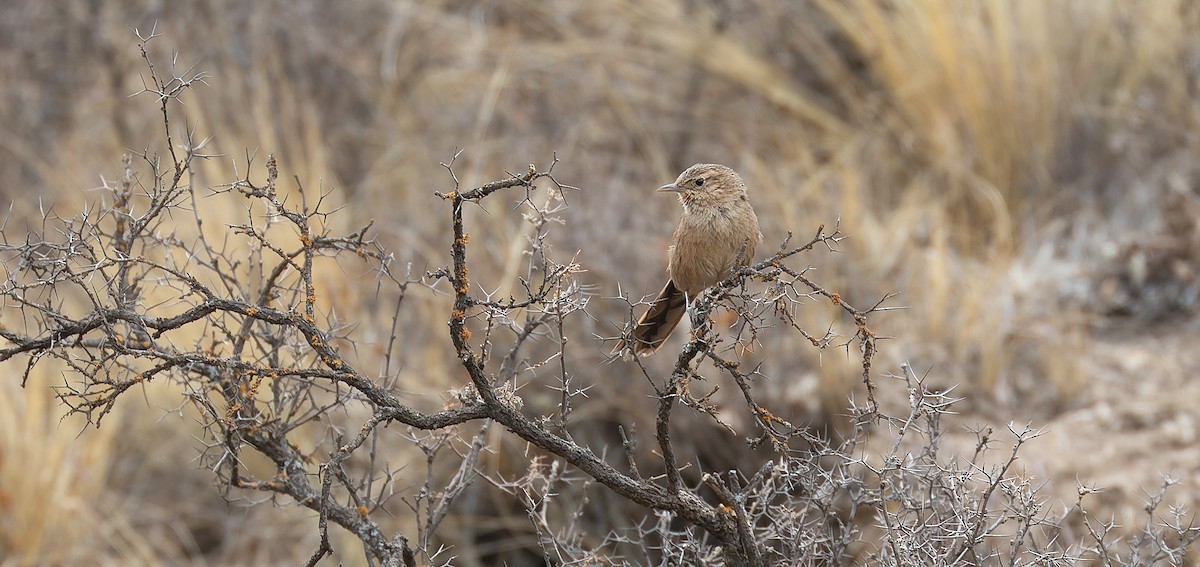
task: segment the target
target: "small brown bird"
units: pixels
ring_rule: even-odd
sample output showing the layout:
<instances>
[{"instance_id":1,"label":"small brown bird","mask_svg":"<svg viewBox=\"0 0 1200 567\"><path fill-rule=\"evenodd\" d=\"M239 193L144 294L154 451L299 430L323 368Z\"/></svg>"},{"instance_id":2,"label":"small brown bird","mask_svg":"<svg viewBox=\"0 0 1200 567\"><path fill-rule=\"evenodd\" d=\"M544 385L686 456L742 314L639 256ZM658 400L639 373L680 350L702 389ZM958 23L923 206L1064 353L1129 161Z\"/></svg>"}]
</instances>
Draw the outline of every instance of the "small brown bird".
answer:
<instances>
[{"instance_id":1,"label":"small brown bird","mask_svg":"<svg viewBox=\"0 0 1200 567\"><path fill-rule=\"evenodd\" d=\"M662 186L657 191L677 193L683 208L683 214L672 238L667 269L670 279L657 298L638 322L630 339L618 346L617 352L629 345L638 356L652 355L668 338L682 318L690 301L696 298L707 288L724 280L734 267L749 264L762 237L757 218L748 199L746 187L740 176L729 167L713 164L696 164L683 171L674 183Z\"/></svg>"}]
</instances>

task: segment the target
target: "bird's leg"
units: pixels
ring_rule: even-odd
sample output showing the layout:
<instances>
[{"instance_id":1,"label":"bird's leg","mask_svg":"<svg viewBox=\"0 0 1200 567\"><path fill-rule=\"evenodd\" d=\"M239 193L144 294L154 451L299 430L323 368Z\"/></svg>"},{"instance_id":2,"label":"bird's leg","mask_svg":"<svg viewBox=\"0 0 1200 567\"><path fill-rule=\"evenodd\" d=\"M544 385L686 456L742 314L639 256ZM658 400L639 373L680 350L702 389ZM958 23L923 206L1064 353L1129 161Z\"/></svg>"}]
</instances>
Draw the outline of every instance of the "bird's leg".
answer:
<instances>
[{"instance_id":1,"label":"bird's leg","mask_svg":"<svg viewBox=\"0 0 1200 567\"><path fill-rule=\"evenodd\" d=\"M700 313L696 311L692 296L685 293L685 303L692 329L692 336L697 339L707 342L705 338L711 331L711 316L699 317Z\"/></svg>"}]
</instances>

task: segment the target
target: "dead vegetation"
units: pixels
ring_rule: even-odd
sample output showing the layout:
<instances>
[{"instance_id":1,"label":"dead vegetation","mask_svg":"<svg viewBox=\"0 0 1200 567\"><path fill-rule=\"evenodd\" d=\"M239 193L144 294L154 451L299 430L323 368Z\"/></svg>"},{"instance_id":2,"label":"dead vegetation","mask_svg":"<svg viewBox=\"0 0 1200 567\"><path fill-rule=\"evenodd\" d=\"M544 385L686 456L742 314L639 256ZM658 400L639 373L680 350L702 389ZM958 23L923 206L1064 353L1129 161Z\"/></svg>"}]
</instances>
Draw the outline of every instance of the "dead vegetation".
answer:
<instances>
[{"instance_id":1,"label":"dead vegetation","mask_svg":"<svg viewBox=\"0 0 1200 567\"><path fill-rule=\"evenodd\" d=\"M541 227L513 212L521 198L463 209L463 222L472 227L471 281L497 302L528 291L530 242L548 233L556 259L586 270L575 275L591 315L563 333L573 350L571 378L587 397L571 406L588 437L626 460L619 425L649 435L655 416L647 381L584 347L628 320L628 303L611 297L652 293L669 236L674 204L648 191L690 162L728 162L746 177L769 244L840 218L840 254L805 259L824 288L858 307L896 291L905 310L877 314L869 327L887 336L875 360L876 373L907 361L931 371L921 380L934 394L951 387L963 417L949 416L946 452L970 452L959 423L1044 423L1049 435L1119 437L1103 422L1113 411L1128 428L1156 432L1153 389L1128 393L1121 372L1138 373L1138 383L1179 384L1187 357L1178 364L1140 364L1130 326L1166 321L1185 326L1195 306L1194 100L1200 12L1189 2L780 2L747 9L719 2L598 2L579 7L517 3L359 3L340 7L304 2L274 8L224 1L137 5L112 2L52 10L35 1L0 8L0 196L11 208L3 227L9 245L58 241L82 226L50 223L120 209L121 155L197 148L215 158L193 162L178 182L213 189L239 179L261 188L266 153L279 159L276 183L279 202L316 205L313 232L345 239L321 244L386 261L397 282L447 266L447 157L467 148L453 165L463 189L549 162L557 154L554 178L580 187L563 195L566 205ZM21 563L77 563L101 542L116 561L261 564L280 535L309 544L291 559L301 561L320 544L312 524L239 491L223 495L190 462L213 420L181 401L181 382L127 384L129 398L101 429L85 429L46 393L102 366L121 385L142 364L72 358L43 362L21 390L16 378L1 386L0 516L13 528L0 547ZM410 435L389 487L453 477L477 440L479 470L492 471L490 489L474 483L441 528L455 563L539 562L549 541L563 557L584 546L580 532L544 534L539 526L586 526L594 538L615 528L624 503L602 488L578 485L579 471L545 460L530 468L526 443L495 428L462 432L467 444ZM308 304L327 326L326 351L375 376L408 406L433 414L472 396L446 398L468 381L444 327L456 299L447 281L398 311L400 291L384 289L370 264L314 261L310 274L285 289L303 304L308 285L323 290ZM756 380L751 391L787 421L842 444L857 435L848 400L862 399L862 367L843 351L796 348L796 335L763 331L744 356L772 379ZM1084 499L1073 509L1076 480L1088 483L1087 459L1029 444L1065 557L1100 558L1085 542L1142 532L1138 486L1154 491L1158 471L1191 463L1171 441L1104 484L1129 483ZM199 240L241 261L227 288L271 275L250 251L229 241L230 227L285 251L305 247L304 236L261 197L239 202L218 191L171 202L151 236ZM746 462L769 462L739 440L758 426L732 383L708 399L709 415L680 417L672 441L697 471L743 470ZM144 96L129 98L148 84L129 28L159 25L170 46L157 59L162 69L178 49L180 70L204 70L209 87L179 93L184 106L169 142ZM554 364L555 345L534 340L506 371L532 382ZM119 287L153 306L190 285L129 274ZM843 314L832 302L814 302L794 311L795 324L818 337ZM301 452L317 455L340 431L327 425L296 428ZM356 536L330 530L339 562L363 557ZM911 405L904 387L878 397L884 415L906 415ZM577 496L575 513L551 519L553 486ZM161 265L194 266L188 247L167 255L166 247L144 257ZM388 507L396 533L419 534L407 506ZM613 234L646 234L652 245L594 245ZM129 321L104 328L105 337L144 341ZM86 287L54 298L73 309L89 309ZM665 377L673 367L667 356L649 361L645 374ZM649 545L626 534L609 543L626 553ZM528 412L556 407L562 396L532 397ZM0 323L9 333L30 322L6 309ZM249 458L240 467L270 477L270 463ZM1095 524L1080 523L1089 498L1097 498ZM634 444L634 461L655 458L650 446ZM371 417L348 409L335 423ZM878 551L901 562L908 550ZM31 476L29 470L55 470L55 477Z\"/></svg>"}]
</instances>

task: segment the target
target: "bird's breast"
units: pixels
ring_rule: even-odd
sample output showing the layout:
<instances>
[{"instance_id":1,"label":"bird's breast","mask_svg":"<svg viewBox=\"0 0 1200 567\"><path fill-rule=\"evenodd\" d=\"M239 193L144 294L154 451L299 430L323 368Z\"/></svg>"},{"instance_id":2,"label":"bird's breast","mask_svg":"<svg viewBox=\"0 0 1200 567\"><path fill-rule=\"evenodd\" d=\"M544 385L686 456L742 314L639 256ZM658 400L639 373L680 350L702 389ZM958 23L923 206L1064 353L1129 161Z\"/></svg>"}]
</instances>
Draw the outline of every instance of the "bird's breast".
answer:
<instances>
[{"instance_id":1,"label":"bird's breast","mask_svg":"<svg viewBox=\"0 0 1200 567\"><path fill-rule=\"evenodd\" d=\"M718 206L702 211L690 211L684 214L675 232L669 262L671 277L678 288L693 297L726 278L733 266L748 263L760 238L757 220L752 210L746 207L742 211L732 206Z\"/></svg>"}]
</instances>

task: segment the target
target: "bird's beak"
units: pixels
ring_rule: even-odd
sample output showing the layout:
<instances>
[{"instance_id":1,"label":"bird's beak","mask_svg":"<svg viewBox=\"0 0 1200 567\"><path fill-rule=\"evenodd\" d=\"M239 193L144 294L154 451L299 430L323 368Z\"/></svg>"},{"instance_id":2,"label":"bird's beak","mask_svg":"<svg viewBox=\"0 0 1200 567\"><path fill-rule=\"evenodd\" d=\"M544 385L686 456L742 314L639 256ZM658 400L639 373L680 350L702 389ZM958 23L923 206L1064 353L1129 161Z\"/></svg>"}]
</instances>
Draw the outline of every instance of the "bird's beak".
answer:
<instances>
[{"instance_id":1,"label":"bird's beak","mask_svg":"<svg viewBox=\"0 0 1200 567\"><path fill-rule=\"evenodd\" d=\"M662 186L657 189L657 192L682 192L685 190L674 183L670 183Z\"/></svg>"}]
</instances>

